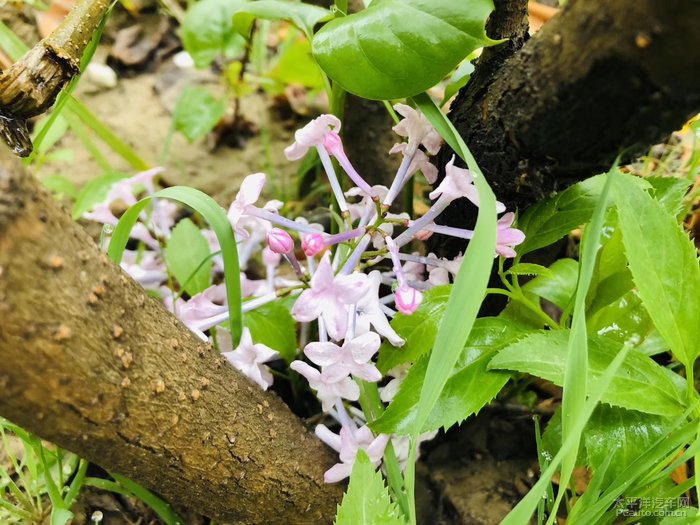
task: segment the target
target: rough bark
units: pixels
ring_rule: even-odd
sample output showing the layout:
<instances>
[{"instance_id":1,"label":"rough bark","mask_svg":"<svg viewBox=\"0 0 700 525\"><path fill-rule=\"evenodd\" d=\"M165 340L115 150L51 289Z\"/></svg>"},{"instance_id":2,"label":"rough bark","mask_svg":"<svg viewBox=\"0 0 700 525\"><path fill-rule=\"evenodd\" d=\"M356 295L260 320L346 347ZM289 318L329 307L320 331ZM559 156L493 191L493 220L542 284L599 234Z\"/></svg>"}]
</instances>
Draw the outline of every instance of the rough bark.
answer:
<instances>
[{"instance_id":1,"label":"rough bark","mask_svg":"<svg viewBox=\"0 0 700 525\"><path fill-rule=\"evenodd\" d=\"M570 0L564 9L517 52L492 73L486 86L467 86L453 104L450 117L467 142L498 196L510 208L524 208L544 196L609 167L619 153L629 159L662 140L700 110L700 33L696 26L700 16L700 2L696 0L620 0L613 2L602 0ZM472 211L459 202L447 210L441 219L447 224L468 226L473 223ZM440 251L447 253L462 249L461 243L449 243ZM452 154L446 150L439 161L443 168Z\"/></svg>"},{"instance_id":2,"label":"rough bark","mask_svg":"<svg viewBox=\"0 0 700 525\"><path fill-rule=\"evenodd\" d=\"M0 414L33 432L109 470L126 475L176 503L221 521L245 524L295 523L331 523L342 489L323 483L323 471L335 461L329 450L318 441L274 394L264 392L232 368L212 347L201 342L155 300L103 255L84 231L37 184L0 150Z\"/></svg>"}]
</instances>

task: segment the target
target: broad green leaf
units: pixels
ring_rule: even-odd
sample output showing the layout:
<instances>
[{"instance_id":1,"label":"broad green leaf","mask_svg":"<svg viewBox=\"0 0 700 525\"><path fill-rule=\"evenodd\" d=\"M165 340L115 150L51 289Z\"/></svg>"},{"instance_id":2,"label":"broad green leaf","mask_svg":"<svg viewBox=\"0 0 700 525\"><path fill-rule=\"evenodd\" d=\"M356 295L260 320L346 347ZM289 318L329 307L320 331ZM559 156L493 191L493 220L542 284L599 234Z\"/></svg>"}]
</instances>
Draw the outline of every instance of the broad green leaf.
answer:
<instances>
[{"instance_id":1,"label":"broad green leaf","mask_svg":"<svg viewBox=\"0 0 700 525\"><path fill-rule=\"evenodd\" d=\"M397 507L392 501L383 479L381 473L376 471L364 450L359 449L353 467L348 488L338 509L334 525L405 525Z\"/></svg>"},{"instance_id":2,"label":"broad green leaf","mask_svg":"<svg viewBox=\"0 0 700 525\"><path fill-rule=\"evenodd\" d=\"M578 270L579 266L578 262L572 259L565 258L555 261L548 269L550 275L541 275L525 284L522 289L526 291L548 300L562 309L566 308L573 298L576 288L578 277Z\"/></svg>"},{"instance_id":3,"label":"broad green leaf","mask_svg":"<svg viewBox=\"0 0 700 525\"><path fill-rule=\"evenodd\" d=\"M696 248L673 216L666 211L661 204L636 186L631 177L618 177L615 186L615 195L623 238L630 269L641 298L656 327L668 344L676 358L686 366L691 366L700 351L700 277Z\"/></svg>"},{"instance_id":4,"label":"broad green leaf","mask_svg":"<svg viewBox=\"0 0 700 525\"><path fill-rule=\"evenodd\" d=\"M213 262L209 256L211 251L209 243L195 224L190 219L186 218L178 222L172 231L165 252L165 261L169 270L184 290L192 297L210 287Z\"/></svg>"},{"instance_id":5,"label":"broad green leaf","mask_svg":"<svg viewBox=\"0 0 700 525\"><path fill-rule=\"evenodd\" d=\"M108 255L116 264L120 263L132 229L138 220L141 213L153 198L164 198L174 200L192 208L202 216L209 224L214 232L220 245L224 264L224 273L233 346L237 346L242 332L242 323L240 273L236 241L233 230L224 210L212 198L200 191L193 188L176 186L161 190L149 197L142 199L131 207L123 214L114 230L109 244Z\"/></svg>"},{"instance_id":6,"label":"broad green leaf","mask_svg":"<svg viewBox=\"0 0 700 525\"><path fill-rule=\"evenodd\" d=\"M192 57L197 67L204 68L211 64L217 57L222 56L232 58L243 51L245 44L245 39L234 30L233 15L247 4L249 0L201 0L192 4L187 11L182 27L182 39L185 49Z\"/></svg>"},{"instance_id":7,"label":"broad green leaf","mask_svg":"<svg viewBox=\"0 0 700 525\"><path fill-rule=\"evenodd\" d=\"M51 525L65 525L69 524L74 517L74 514L70 510L54 507L51 511Z\"/></svg>"},{"instance_id":8,"label":"broad green leaf","mask_svg":"<svg viewBox=\"0 0 700 525\"><path fill-rule=\"evenodd\" d=\"M332 20L316 33L313 40L313 52L319 64L329 76L346 90L361 97L378 100L403 98L416 95L436 85L475 49L497 43L486 36L484 23L493 9L492 0L376 0L366 9L354 14Z\"/></svg>"},{"instance_id":9,"label":"broad green leaf","mask_svg":"<svg viewBox=\"0 0 700 525\"><path fill-rule=\"evenodd\" d=\"M422 431L425 432L435 430L441 427L448 428L476 413L496 396L510 377L510 373L498 372L488 369L488 363L496 351L530 332L520 326L507 320L499 318L479 318L475 322L468 341L448 379ZM428 361L426 357L416 363L403 381L396 396L382 416L370 425L375 432L404 434L409 433L414 423L417 410L417 404L425 378Z\"/></svg>"},{"instance_id":10,"label":"broad green leaf","mask_svg":"<svg viewBox=\"0 0 700 525\"><path fill-rule=\"evenodd\" d=\"M634 285L630 271L629 271L622 241L622 237L616 212L613 217L612 231L600 250L594 274L594 279L588 299L587 316L589 318L603 307L615 303L632 289Z\"/></svg>"},{"instance_id":11,"label":"broad green leaf","mask_svg":"<svg viewBox=\"0 0 700 525\"><path fill-rule=\"evenodd\" d=\"M272 302L245 313L243 317L243 325L249 328L252 338L254 342L263 344L278 352L288 363L295 359L297 353L296 340L296 323L289 311L281 302Z\"/></svg>"},{"instance_id":12,"label":"broad green leaf","mask_svg":"<svg viewBox=\"0 0 700 525\"><path fill-rule=\"evenodd\" d=\"M239 33L248 38L255 18L271 20L284 20L292 22L296 27L303 31L309 40L313 37L314 26L320 22L333 16L329 10L317 6L295 1L265 0L261 0L254 2L250 2L238 10L233 19L234 27Z\"/></svg>"},{"instance_id":13,"label":"broad green leaf","mask_svg":"<svg viewBox=\"0 0 700 525\"><path fill-rule=\"evenodd\" d=\"M663 416L672 416L682 413L684 409L683 394L685 383L684 379L653 361L652 359L636 351L631 351L613 379L609 388L602 396L602 401L620 407ZM540 332L529 336L501 350L490 362L489 368L512 370L530 374L550 381L560 386L563 384L567 350L568 330L557 330L546 332ZM596 380L620 351L621 345L604 337L590 336L589 341L589 383Z\"/></svg>"},{"instance_id":14,"label":"broad green leaf","mask_svg":"<svg viewBox=\"0 0 700 525\"><path fill-rule=\"evenodd\" d=\"M627 344L640 352L650 356L668 351L668 346L656 329L636 290L632 290L617 300L597 311L593 316L588 319L588 329L590 334L598 334L622 344Z\"/></svg>"},{"instance_id":15,"label":"broad green leaf","mask_svg":"<svg viewBox=\"0 0 700 525\"><path fill-rule=\"evenodd\" d=\"M226 109L226 101L215 98L206 88L198 86L190 86L184 90L175 107L173 114L173 124L175 129L185 135L189 142L193 142L209 133L224 116Z\"/></svg>"},{"instance_id":16,"label":"broad green leaf","mask_svg":"<svg viewBox=\"0 0 700 525\"><path fill-rule=\"evenodd\" d=\"M652 195L671 215L676 216L680 213L683 207L682 202L687 192L690 185L689 180L671 177L646 177L644 180L652 186Z\"/></svg>"},{"instance_id":17,"label":"broad green leaf","mask_svg":"<svg viewBox=\"0 0 700 525\"><path fill-rule=\"evenodd\" d=\"M320 69L311 54L311 50L309 42L306 39L300 38L294 41L292 45L286 48L282 53L274 67L267 75L278 82L286 85L293 84L297 84L312 88L319 88L323 86L323 77Z\"/></svg>"},{"instance_id":18,"label":"broad green leaf","mask_svg":"<svg viewBox=\"0 0 700 525\"><path fill-rule=\"evenodd\" d=\"M437 332L448 301L452 285L445 285L430 289L424 293L422 302L418 309L411 315L405 315L399 312L390 323L395 331L406 341L404 346L396 348L385 340L380 348L377 366L384 374L396 366L406 363L414 363L422 356L432 350Z\"/></svg>"},{"instance_id":19,"label":"broad green leaf","mask_svg":"<svg viewBox=\"0 0 700 525\"><path fill-rule=\"evenodd\" d=\"M662 436L671 430L671 420L664 417L602 404L596 408L587 425L583 435L583 443L585 447L587 456L587 464L595 474L599 467L611 456L604 477L607 481L615 478L637 459Z\"/></svg>"},{"instance_id":20,"label":"broad green leaf","mask_svg":"<svg viewBox=\"0 0 700 525\"><path fill-rule=\"evenodd\" d=\"M104 201L113 185L117 182L127 177L127 174L117 173L107 173L88 182L79 192L73 205L72 213L73 219L77 220L85 213L89 211L96 205Z\"/></svg>"},{"instance_id":21,"label":"broad green leaf","mask_svg":"<svg viewBox=\"0 0 700 525\"><path fill-rule=\"evenodd\" d=\"M526 234L525 240L518 248L518 254L522 255L555 242L590 220L595 206L599 199L605 182L606 175L597 175L574 185L552 197L543 200L528 208L518 219L518 228ZM644 188L650 186L641 179L637 183Z\"/></svg>"}]
</instances>

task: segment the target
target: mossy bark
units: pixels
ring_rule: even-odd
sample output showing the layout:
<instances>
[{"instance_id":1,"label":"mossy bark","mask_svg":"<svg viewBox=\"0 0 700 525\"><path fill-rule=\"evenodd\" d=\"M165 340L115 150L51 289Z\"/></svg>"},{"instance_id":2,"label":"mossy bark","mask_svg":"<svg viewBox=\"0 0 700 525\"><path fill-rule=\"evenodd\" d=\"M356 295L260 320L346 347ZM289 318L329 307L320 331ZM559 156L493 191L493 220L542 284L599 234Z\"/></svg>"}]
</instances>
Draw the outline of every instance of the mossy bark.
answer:
<instances>
[{"instance_id":1,"label":"mossy bark","mask_svg":"<svg viewBox=\"0 0 700 525\"><path fill-rule=\"evenodd\" d=\"M616 0L570 0L563 9L520 49L500 63L487 62L488 78L466 86L453 104L450 117L468 144L497 195L510 208L525 208L542 197L610 167L619 154L629 159L662 140L700 110L700 32L696 29L700 14L700 2L696 0ZM473 225L475 212L460 202L452 205L440 218L443 223L465 227ZM440 253L452 254L464 249L462 242L443 240ZM446 147L439 161L442 170L452 154Z\"/></svg>"},{"instance_id":2,"label":"mossy bark","mask_svg":"<svg viewBox=\"0 0 700 525\"><path fill-rule=\"evenodd\" d=\"M81 228L31 176L27 175L5 151L0 149L0 415L57 444L105 468L129 477L175 502L221 521L245 524L297 523L331 523L342 492L340 487L323 483L323 472L335 461L332 453L318 441L274 394L264 392L237 372L209 345L203 343L105 256Z\"/></svg>"}]
</instances>

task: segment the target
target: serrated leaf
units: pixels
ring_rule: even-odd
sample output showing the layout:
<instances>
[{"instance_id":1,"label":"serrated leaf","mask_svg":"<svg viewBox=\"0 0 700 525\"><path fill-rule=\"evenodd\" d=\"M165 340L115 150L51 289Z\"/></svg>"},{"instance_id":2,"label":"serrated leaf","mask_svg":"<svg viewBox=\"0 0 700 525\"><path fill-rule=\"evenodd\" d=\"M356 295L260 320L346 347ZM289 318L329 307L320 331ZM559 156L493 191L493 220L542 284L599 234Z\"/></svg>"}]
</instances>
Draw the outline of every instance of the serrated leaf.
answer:
<instances>
[{"instance_id":1,"label":"serrated leaf","mask_svg":"<svg viewBox=\"0 0 700 525\"><path fill-rule=\"evenodd\" d=\"M479 318L475 322L467 343L445 385L422 431L427 432L443 427L447 428L476 413L496 396L510 377L510 373L498 372L488 369L488 363L497 350L528 333L528 330L513 322L502 318ZM410 432L415 420L420 393L427 369L428 360L426 356L413 366L402 383L396 396L382 416L370 425L375 432L405 434Z\"/></svg>"},{"instance_id":2,"label":"serrated leaf","mask_svg":"<svg viewBox=\"0 0 700 525\"><path fill-rule=\"evenodd\" d=\"M553 278L554 277L550 269L541 265L532 263L519 263L514 265L505 272L508 274L523 276L537 276L541 275L546 277Z\"/></svg>"},{"instance_id":3,"label":"serrated leaf","mask_svg":"<svg viewBox=\"0 0 700 525\"><path fill-rule=\"evenodd\" d=\"M297 353L296 340L296 323L289 311L281 302L272 302L243 314L243 325L249 328L254 342L263 344L275 350L289 363L295 358Z\"/></svg>"},{"instance_id":4,"label":"serrated leaf","mask_svg":"<svg viewBox=\"0 0 700 525\"><path fill-rule=\"evenodd\" d=\"M72 214L74 220L78 219L85 213L89 211L96 205L104 201L113 185L117 182L127 177L127 174L117 173L108 173L91 180L79 191L77 196L73 205Z\"/></svg>"},{"instance_id":5,"label":"serrated leaf","mask_svg":"<svg viewBox=\"0 0 700 525\"><path fill-rule=\"evenodd\" d=\"M396 366L406 363L412 363L416 361L422 356L432 350L439 326L445 311L451 290L453 285L446 285L433 288L424 293L422 302L418 309L411 315L405 315L401 313L397 313L391 323L395 331L406 341L404 346L396 348L386 341L380 347L377 367L384 374Z\"/></svg>"},{"instance_id":6,"label":"serrated leaf","mask_svg":"<svg viewBox=\"0 0 700 525\"><path fill-rule=\"evenodd\" d=\"M245 39L234 30L233 17L236 12L248 3L248 0L201 0L192 4L187 11L182 27L182 39L185 49L192 57L197 68L204 68L211 64L217 57L222 56L232 58L243 51L245 44Z\"/></svg>"},{"instance_id":7,"label":"serrated leaf","mask_svg":"<svg viewBox=\"0 0 700 525\"><path fill-rule=\"evenodd\" d=\"M380 472L377 472L364 451L359 448L353 467L348 488L338 509L334 525L405 525L397 507L392 501L382 476Z\"/></svg>"},{"instance_id":8,"label":"serrated leaf","mask_svg":"<svg viewBox=\"0 0 700 525\"><path fill-rule=\"evenodd\" d=\"M522 255L555 242L589 221L604 185L606 175L597 175L574 185L552 197L543 200L528 208L518 219L518 228L526 234L525 241L518 247L518 254ZM638 178L638 185L648 188L649 184Z\"/></svg>"},{"instance_id":9,"label":"serrated leaf","mask_svg":"<svg viewBox=\"0 0 700 525\"><path fill-rule=\"evenodd\" d=\"M485 22L493 8L492 0L465 0L458 2L451 0L375 0L368 8L354 14L333 20L316 33L313 40L313 52L319 64L329 76L349 92L365 98L380 100L410 97L425 91L439 82L475 49L496 43L485 35Z\"/></svg>"},{"instance_id":10,"label":"serrated leaf","mask_svg":"<svg viewBox=\"0 0 700 525\"><path fill-rule=\"evenodd\" d=\"M193 142L209 133L224 116L226 109L225 101L215 98L207 89L197 86L190 86L183 91L177 103L173 113L173 124L176 130L182 132L189 142Z\"/></svg>"},{"instance_id":11,"label":"serrated leaf","mask_svg":"<svg viewBox=\"0 0 700 525\"><path fill-rule=\"evenodd\" d=\"M296 27L303 31L309 40L313 37L313 27L320 22L333 16L330 11L321 7L300 2L296 2L273 0L260 0L249 3L237 11L233 19L235 29L241 34L247 38L250 34L254 19L259 18L270 20L284 20L292 22Z\"/></svg>"},{"instance_id":12,"label":"serrated leaf","mask_svg":"<svg viewBox=\"0 0 700 525\"><path fill-rule=\"evenodd\" d=\"M656 415L673 416L682 413L684 409L683 394L685 387L685 380L676 374L658 364L648 357L636 351L631 351L619 369L608 389L602 396L602 401L612 405ZM523 372L545 379L559 386L563 384L569 333L566 329L546 332L542 331L529 336L501 350L490 362L489 369L502 369ZM621 344L599 336L589 336L589 372L588 381L590 385L598 379L620 350Z\"/></svg>"},{"instance_id":13,"label":"serrated leaf","mask_svg":"<svg viewBox=\"0 0 700 525\"><path fill-rule=\"evenodd\" d=\"M695 247L674 217L660 204L645 192L639 189L630 175L617 178L615 185L615 196L625 248L631 272L645 307L659 332L667 342L676 358L686 366L691 366L700 351L700 300L700 271Z\"/></svg>"},{"instance_id":14,"label":"serrated leaf","mask_svg":"<svg viewBox=\"0 0 700 525\"><path fill-rule=\"evenodd\" d=\"M643 179L653 187L653 196L672 216L677 216L683 207L682 202L687 192L690 185L689 180L673 177L647 177Z\"/></svg>"},{"instance_id":15,"label":"serrated leaf","mask_svg":"<svg viewBox=\"0 0 700 525\"><path fill-rule=\"evenodd\" d=\"M586 451L587 465L593 469L594 475L600 466L609 461L604 477L608 481L614 479L643 454L661 436L672 430L672 421L664 417L647 414L637 411L601 404L596 408L587 425L583 435L583 442Z\"/></svg>"},{"instance_id":16,"label":"serrated leaf","mask_svg":"<svg viewBox=\"0 0 700 525\"><path fill-rule=\"evenodd\" d=\"M165 261L169 270L179 283L182 288L192 297L210 287L213 262L210 257L211 250L209 243L195 224L189 219L185 218L178 222L172 231L165 252Z\"/></svg>"}]
</instances>

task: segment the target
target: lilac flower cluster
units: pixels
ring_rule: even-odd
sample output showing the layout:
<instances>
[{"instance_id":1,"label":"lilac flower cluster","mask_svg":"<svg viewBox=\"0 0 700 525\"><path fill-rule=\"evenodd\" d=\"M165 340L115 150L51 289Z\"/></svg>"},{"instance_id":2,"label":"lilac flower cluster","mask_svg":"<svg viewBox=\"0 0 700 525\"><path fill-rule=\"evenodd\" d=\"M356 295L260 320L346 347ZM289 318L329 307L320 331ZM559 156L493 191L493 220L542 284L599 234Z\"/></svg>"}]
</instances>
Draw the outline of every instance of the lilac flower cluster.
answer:
<instances>
[{"instance_id":1,"label":"lilac flower cluster","mask_svg":"<svg viewBox=\"0 0 700 525\"><path fill-rule=\"evenodd\" d=\"M423 115L407 105L397 104L395 108L404 118L393 130L408 141L396 144L389 153L402 155L402 161L390 187L370 186L353 167L344 150L340 133L341 123L333 114L320 116L295 133L295 142L284 151L289 160L299 160L311 150L316 150L327 177L342 220L341 232L332 234L300 217L292 221L279 213L284 203L273 201L258 205L267 177L261 172L246 177L226 214L239 240L238 248L245 313L285 295L297 296L290 313L301 326L299 344L304 356L292 362L290 368L303 376L321 403L322 408L341 424L339 435L320 424L316 429L317 436L340 453L340 462L326 473L326 482L335 482L349 476L358 449L363 449L377 466L390 439L401 456L407 449L401 438L372 434L360 412L351 404L361 396L357 380L378 384L384 378L373 361L384 339L397 348L406 343L388 321L398 313L411 316L419 307L425 290L448 283L460 268L461 256L449 261L430 254L400 252L414 239L425 240L435 232L469 240L473 231L437 225L434 221L454 199L465 198L479 207L479 197L470 171L454 165L454 156L446 167L446 176L430 195L434 203L423 216L414 220L406 214L391 214L390 208L405 185L420 171L431 184L437 180L437 171L428 158L439 151L441 139ZM174 222L174 206L157 199L151 212L143 214L131 236L143 243L141 251L125 253L123 268L146 287L161 294L167 307L203 340L213 340L206 332L216 328L216 344L230 363L265 390L274 383L267 363L279 357L276 351L261 344L255 344L247 328L241 336L239 346L232 348L230 334L220 325L229 319L224 287L219 283L185 301L164 285L168 277L158 241L167 240ZM133 205L137 191L153 192L153 178L159 171L152 170L114 185L106 200L84 216L108 225L118 221L109 208L115 199ZM496 256L515 257L514 247L524 240L522 232L512 227L514 213L505 213L499 221ZM381 400L390 402L407 370L405 365L387 373L391 380L380 390ZM245 272L247 264L258 253L266 271L266 279L250 280ZM331 159L335 158L355 186L344 193ZM212 231L202 230L214 253L221 250ZM385 258L391 262L390 269L374 269ZM310 324L314 323L318 337L309 342ZM223 271L221 257L214 257L214 270ZM304 260L297 259L297 238ZM292 271L282 269L283 260ZM498 203L499 214L506 208Z\"/></svg>"}]
</instances>

